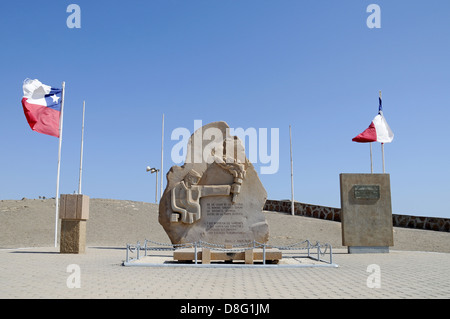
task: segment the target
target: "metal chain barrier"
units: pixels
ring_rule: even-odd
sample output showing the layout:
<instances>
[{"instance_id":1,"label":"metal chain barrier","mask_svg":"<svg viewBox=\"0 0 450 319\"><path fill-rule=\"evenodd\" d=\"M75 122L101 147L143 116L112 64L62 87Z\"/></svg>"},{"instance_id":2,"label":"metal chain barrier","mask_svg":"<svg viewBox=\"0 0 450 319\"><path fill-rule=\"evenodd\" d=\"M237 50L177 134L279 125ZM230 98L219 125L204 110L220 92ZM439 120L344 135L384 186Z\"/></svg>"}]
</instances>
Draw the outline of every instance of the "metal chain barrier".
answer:
<instances>
[{"instance_id":1,"label":"metal chain barrier","mask_svg":"<svg viewBox=\"0 0 450 319\"><path fill-rule=\"evenodd\" d=\"M194 248L195 264L197 264L197 252L199 248L207 248L225 252L241 252L257 248L263 248L263 264L265 264L266 249L293 250L306 250L307 257L312 259L330 264L332 264L332 247L329 243L323 244L317 242L313 244L308 240L284 246L280 246L253 241L237 245L233 245L232 248L228 248L224 245L205 242L201 240L193 243L171 244L167 243L163 243L145 239L143 247L138 240L137 245L126 244L126 261L127 263L132 260L137 260L141 258L140 251L144 249L144 256L148 256L148 251L172 251L183 248ZM328 253L329 257L328 261L322 258ZM130 253L137 254L134 258L130 256ZM316 254L311 252L312 249L316 249ZM305 246L306 243L306 247L299 247L300 245Z\"/></svg>"}]
</instances>

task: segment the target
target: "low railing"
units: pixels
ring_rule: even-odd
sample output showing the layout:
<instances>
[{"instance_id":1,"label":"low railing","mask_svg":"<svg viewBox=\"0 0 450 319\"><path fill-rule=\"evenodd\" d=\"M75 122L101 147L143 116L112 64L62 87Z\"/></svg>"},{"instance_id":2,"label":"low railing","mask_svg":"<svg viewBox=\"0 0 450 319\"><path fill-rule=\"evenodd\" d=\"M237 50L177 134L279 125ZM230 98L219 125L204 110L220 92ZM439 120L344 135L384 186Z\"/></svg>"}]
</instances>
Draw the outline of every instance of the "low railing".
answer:
<instances>
[{"instance_id":1,"label":"low railing","mask_svg":"<svg viewBox=\"0 0 450 319\"><path fill-rule=\"evenodd\" d=\"M223 245L215 244L202 241L198 241L193 243L175 244L170 244L157 242L145 239L144 243L142 244L138 241L135 245L127 244L126 247L126 264L134 260L138 260L144 256L149 256L150 251L175 251L176 249L187 248L194 248L194 262L197 266L198 262L197 251L202 248L207 248L231 253L236 252L241 252L252 249L259 248L263 250L263 264L266 264L266 249L273 249L297 251L305 251L304 256L311 259L329 264L333 264L332 246L329 244L321 244L317 241L314 245L308 240L284 246L279 246L270 244L262 243L255 241L237 245L233 245L231 249ZM328 256L328 260L324 259L323 256ZM135 256L130 256L131 252ZM143 256L141 255L141 251L143 251Z\"/></svg>"}]
</instances>

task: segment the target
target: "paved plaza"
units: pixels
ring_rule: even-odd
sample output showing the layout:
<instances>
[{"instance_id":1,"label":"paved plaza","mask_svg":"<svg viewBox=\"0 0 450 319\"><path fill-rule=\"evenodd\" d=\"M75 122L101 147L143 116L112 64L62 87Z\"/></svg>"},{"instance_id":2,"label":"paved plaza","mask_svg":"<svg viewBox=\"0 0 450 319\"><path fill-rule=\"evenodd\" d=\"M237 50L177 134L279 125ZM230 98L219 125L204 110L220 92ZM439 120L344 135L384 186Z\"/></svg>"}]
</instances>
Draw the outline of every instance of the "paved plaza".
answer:
<instances>
[{"instance_id":1,"label":"paved plaza","mask_svg":"<svg viewBox=\"0 0 450 319\"><path fill-rule=\"evenodd\" d=\"M60 254L58 248L38 248L4 249L0 250L0 260L2 267L0 274L0 298L59 298L68 299L73 298L92 299L115 298L210 299L236 299L350 298L363 299L382 298L440 298L450 299L450 254L445 253L402 251L391 250L389 254L349 254L343 249L334 250L333 261L338 267L271 268L257 267L202 268L193 266L179 267L128 267L122 266L126 256L126 247L88 247L85 254Z\"/></svg>"}]
</instances>

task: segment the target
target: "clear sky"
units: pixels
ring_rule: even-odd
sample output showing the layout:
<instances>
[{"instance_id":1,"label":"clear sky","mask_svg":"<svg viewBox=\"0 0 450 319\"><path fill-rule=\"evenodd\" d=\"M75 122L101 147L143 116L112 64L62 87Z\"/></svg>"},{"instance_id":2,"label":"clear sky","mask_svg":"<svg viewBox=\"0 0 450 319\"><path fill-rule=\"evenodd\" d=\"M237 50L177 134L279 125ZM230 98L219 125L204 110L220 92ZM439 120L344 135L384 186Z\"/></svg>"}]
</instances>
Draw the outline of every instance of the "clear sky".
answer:
<instances>
[{"instance_id":1,"label":"clear sky","mask_svg":"<svg viewBox=\"0 0 450 319\"><path fill-rule=\"evenodd\" d=\"M83 173L83 193L92 197L155 202L155 175L145 172L146 165L160 168L161 122L165 113L164 175L173 164L170 152L179 141L170 139L176 128L187 128L192 134L195 119L203 122L226 121L231 128L256 129L278 129L279 169L273 174L259 174L271 200L291 198L289 136L289 125L292 126L295 201L340 208L339 173L370 173L369 145L352 142L352 138L367 128L378 110L378 91L382 90L384 114L395 136L393 143L385 145L386 172L390 174L393 213L450 218L448 200L450 196L450 156L448 120L450 116L450 2L446 0L347 1L252 0L44 1L0 1L0 4L0 190L0 199L55 197L59 139L34 132L28 126L21 105L22 83L25 78L37 79L56 88L66 82L66 92L62 148L60 194L73 193L78 187L82 110L83 99L86 103ZM371 13L366 11L369 4L378 4L381 10L381 28L369 28L366 22ZM69 28L66 22L71 13L65 11L71 2L80 6L81 28ZM381 145L373 143L374 173L382 173ZM266 165L258 158L255 168Z\"/></svg>"}]
</instances>

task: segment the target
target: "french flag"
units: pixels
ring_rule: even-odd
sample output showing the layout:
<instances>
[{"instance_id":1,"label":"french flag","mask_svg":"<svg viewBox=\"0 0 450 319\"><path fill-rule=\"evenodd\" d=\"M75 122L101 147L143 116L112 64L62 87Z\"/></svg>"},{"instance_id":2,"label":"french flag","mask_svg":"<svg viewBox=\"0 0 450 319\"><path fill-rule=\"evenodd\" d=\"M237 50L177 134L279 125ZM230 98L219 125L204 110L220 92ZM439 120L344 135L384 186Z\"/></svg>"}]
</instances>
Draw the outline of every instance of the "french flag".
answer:
<instances>
[{"instance_id":1,"label":"french flag","mask_svg":"<svg viewBox=\"0 0 450 319\"><path fill-rule=\"evenodd\" d=\"M358 135L352 139L352 141L362 143L372 142L389 143L393 141L394 135L387 122L383 115L382 108L382 102L380 97L379 99L379 111L377 115L373 120L368 128Z\"/></svg>"},{"instance_id":2,"label":"french flag","mask_svg":"<svg viewBox=\"0 0 450 319\"><path fill-rule=\"evenodd\" d=\"M23 93L22 104L25 116L32 130L44 134L59 137L59 127L61 111L62 93L62 89L53 88L47 85L43 84L38 80L26 79L23 84Z\"/></svg>"}]
</instances>

